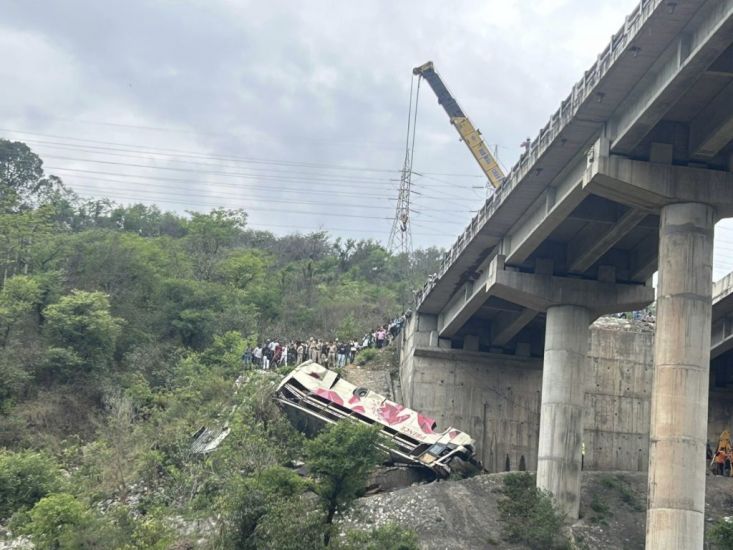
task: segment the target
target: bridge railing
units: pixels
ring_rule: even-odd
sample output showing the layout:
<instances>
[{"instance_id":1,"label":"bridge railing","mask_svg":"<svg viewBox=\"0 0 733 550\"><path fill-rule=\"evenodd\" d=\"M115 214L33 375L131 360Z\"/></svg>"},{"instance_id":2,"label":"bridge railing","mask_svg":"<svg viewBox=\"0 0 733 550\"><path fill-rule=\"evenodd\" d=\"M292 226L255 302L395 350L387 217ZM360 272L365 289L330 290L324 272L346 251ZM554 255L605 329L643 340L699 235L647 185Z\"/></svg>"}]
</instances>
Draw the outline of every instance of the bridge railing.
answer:
<instances>
[{"instance_id":1,"label":"bridge railing","mask_svg":"<svg viewBox=\"0 0 733 550\"><path fill-rule=\"evenodd\" d=\"M643 25L663 0L642 0L626 18L623 25L612 37L605 49L601 52L592 66L584 72L583 78L576 82L567 98L561 102L560 106L510 171L503 183L485 202L442 259L438 272L430 278L416 294L415 299L417 308L433 288L472 240L476 236L506 197L526 176L539 159L555 140L561 132L572 120L580 107L591 95L595 88L615 62L625 51L637 56L640 50L627 47ZM599 93L596 100L603 101L603 94Z\"/></svg>"}]
</instances>

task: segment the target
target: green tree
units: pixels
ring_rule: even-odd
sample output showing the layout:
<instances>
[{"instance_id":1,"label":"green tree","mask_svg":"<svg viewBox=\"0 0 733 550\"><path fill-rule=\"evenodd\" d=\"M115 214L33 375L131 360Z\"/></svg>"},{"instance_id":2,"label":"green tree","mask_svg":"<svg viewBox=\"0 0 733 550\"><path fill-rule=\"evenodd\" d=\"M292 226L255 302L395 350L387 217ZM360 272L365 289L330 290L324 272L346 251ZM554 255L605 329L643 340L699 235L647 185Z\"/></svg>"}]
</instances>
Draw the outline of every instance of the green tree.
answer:
<instances>
[{"instance_id":1,"label":"green tree","mask_svg":"<svg viewBox=\"0 0 733 550\"><path fill-rule=\"evenodd\" d=\"M36 306L41 302L42 294L41 283L32 277L19 275L8 279L0 292L0 346L6 348L11 330L24 317L33 312Z\"/></svg>"},{"instance_id":2,"label":"green tree","mask_svg":"<svg viewBox=\"0 0 733 550\"><path fill-rule=\"evenodd\" d=\"M230 254L227 258L222 261L219 267L219 271L224 282L233 286L239 289L245 290L260 284L264 281L270 261L261 252L254 250L240 250Z\"/></svg>"},{"instance_id":3,"label":"green tree","mask_svg":"<svg viewBox=\"0 0 733 550\"><path fill-rule=\"evenodd\" d=\"M11 452L5 451L0 451L0 519L9 518L14 512L30 509L39 500L50 493L58 490L63 485L58 465L52 458L42 453L30 451Z\"/></svg>"},{"instance_id":4,"label":"green tree","mask_svg":"<svg viewBox=\"0 0 733 550\"><path fill-rule=\"evenodd\" d=\"M197 279L208 280L212 277L216 263L221 259L225 248L231 246L241 234L246 224L246 213L242 210L228 210L220 208L213 210L207 214L203 214L195 212L189 212L191 219L187 226L188 234L186 238L187 244L194 261Z\"/></svg>"},{"instance_id":5,"label":"green tree","mask_svg":"<svg viewBox=\"0 0 733 550\"><path fill-rule=\"evenodd\" d=\"M71 548L75 533L92 522L92 516L89 510L71 494L63 493L57 493L45 497L38 502L30 512L30 522L26 528L26 532L30 534L36 547L42 550L54 550L62 548Z\"/></svg>"},{"instance_id":6,"label":"green tree","mask_svg":"<svg viewBox=\"0 0 733 550\"><path fill-rule=\"evenodd\" d=\"M384 454L376 447L379 440L379 426L368 426L351 422L341 422L329 426L316 437L309 441L306 447L307 461L310 471L318 480L317 491L324 501L327 514L326 520L330 525L336 512L343 509L363 492L368 475Z\"/></svg>"},{"instance_id":7,"label":"green tree","mask_svg":"<svg viewBox=\"0 0 733 550\"><path fill-rule=\"evenodd\" d=\"M45 330L52 348L64 350L74 362L88 370L104 370L110 366L115 349L115 344L121 330L121 320L111 316L109 300L106 295L100 292L88 292L75 290L70 294L61 298L58 303L49 306L43 311L46 321Z\"/></svg>"},{"instance_id":8,"label":"green tree","mask_svg":"<svg viewBox=\"0 0 733 550\"><path fill-rule=\"evenodd\" d=\"M252 476L233 482L224 500L224 508L227 512L221 544L224 548L234 548L242 550L263 548L262 543L267 540L274 540L277 535L276 531L282 528L283 521L296 522L294 517L282 518L284 509L294 512L293 508L283 504L294 499L298 502L308 486L308 482L291 470L277 466L267 468ZM266 523L266 527L262 527L257 534L256 529L262 523ZM270 513L274 514L265 522L264 518ZM301 513L305 507L301 504ZM271 549L278 546L266 546ZM300 548L311 548L305 545Z\"/></svg>"},{"instance_id":9,"label":"green tree","mask_svg":"<svg viewBox=\"0 0 733 550\"><path fill-rule=\"evenodd\" d=\"M27 145L21 142L13 142L0 138L0 197L3 201L5 206L26 206L25 202L38 190L43 180L43 162Z\"/></svg>"}]
</instances>

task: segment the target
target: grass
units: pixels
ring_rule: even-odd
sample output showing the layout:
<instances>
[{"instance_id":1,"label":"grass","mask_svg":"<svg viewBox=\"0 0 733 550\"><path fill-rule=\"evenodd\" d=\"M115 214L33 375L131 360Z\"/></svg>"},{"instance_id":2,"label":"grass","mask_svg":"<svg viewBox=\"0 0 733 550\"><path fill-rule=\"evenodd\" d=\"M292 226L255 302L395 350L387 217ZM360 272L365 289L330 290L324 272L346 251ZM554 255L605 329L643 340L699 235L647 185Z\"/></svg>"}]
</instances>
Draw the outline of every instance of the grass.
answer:
<instances>
[{"instance_id":1,"label":"grass","mask_svg":"<svg viewBox=\"0 0 733 550\"><path fill-rule=\"evenodd\" d=\"M602 477L600 481L601 485L608 489L617 491L621 500L632 509L635 511L643 511L644 509L643 505L641 504L628 483L618 477L608 475Z\"/></svg>"}]
</instances>

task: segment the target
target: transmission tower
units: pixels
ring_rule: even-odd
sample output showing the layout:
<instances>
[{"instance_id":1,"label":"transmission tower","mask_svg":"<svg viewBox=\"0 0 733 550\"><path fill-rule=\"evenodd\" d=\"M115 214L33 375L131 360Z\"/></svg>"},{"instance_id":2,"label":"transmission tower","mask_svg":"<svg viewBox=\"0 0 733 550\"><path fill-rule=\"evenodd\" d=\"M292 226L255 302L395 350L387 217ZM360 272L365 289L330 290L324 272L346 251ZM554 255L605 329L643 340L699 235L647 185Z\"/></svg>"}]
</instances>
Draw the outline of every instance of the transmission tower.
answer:
<instances>
[{"instance_id":1,"label":"transmission tower","mask_svg":"<svg viewBox=\"0 0 733 550\"><path fill-rule=\"evenodd\" d=\"M420 76L414 97L414 116L413 112L413 97L414 75L410 89L410 102L408 112L408 119L405 156L401 172L400 183L396 206L395 214L388 242L388 249L393 252L412 254L411 217L411 208L410 204L411 196L412 163L414 154L415 138L415 130L420 84Z\"/></svg>"}]
</instances>

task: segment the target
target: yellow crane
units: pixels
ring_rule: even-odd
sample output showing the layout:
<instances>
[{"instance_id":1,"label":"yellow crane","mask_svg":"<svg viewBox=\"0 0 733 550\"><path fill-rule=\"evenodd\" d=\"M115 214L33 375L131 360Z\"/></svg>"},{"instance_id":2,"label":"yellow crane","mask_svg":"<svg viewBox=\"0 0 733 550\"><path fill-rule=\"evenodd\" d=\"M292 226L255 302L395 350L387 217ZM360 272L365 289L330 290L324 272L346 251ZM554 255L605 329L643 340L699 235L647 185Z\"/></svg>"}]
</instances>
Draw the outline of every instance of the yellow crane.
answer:
<instances>
[{"instance_id":1,"label":"yellow crane","mask_svg":"<svg viewBox=\"0 0 733 550\"><path fill-rule=\"evenodd\" d=\"M429 62L413 69L413 74L424 78L437 96L439 104L443 106L450 119L451 124L455 127L462 140L467 146L491 184L495 188L500 188L505 176L496 159L484 142L480 132L476 129L460 107L443 82L440 76L434 69L433 63Z\"/></svg>"}]
</instances>

